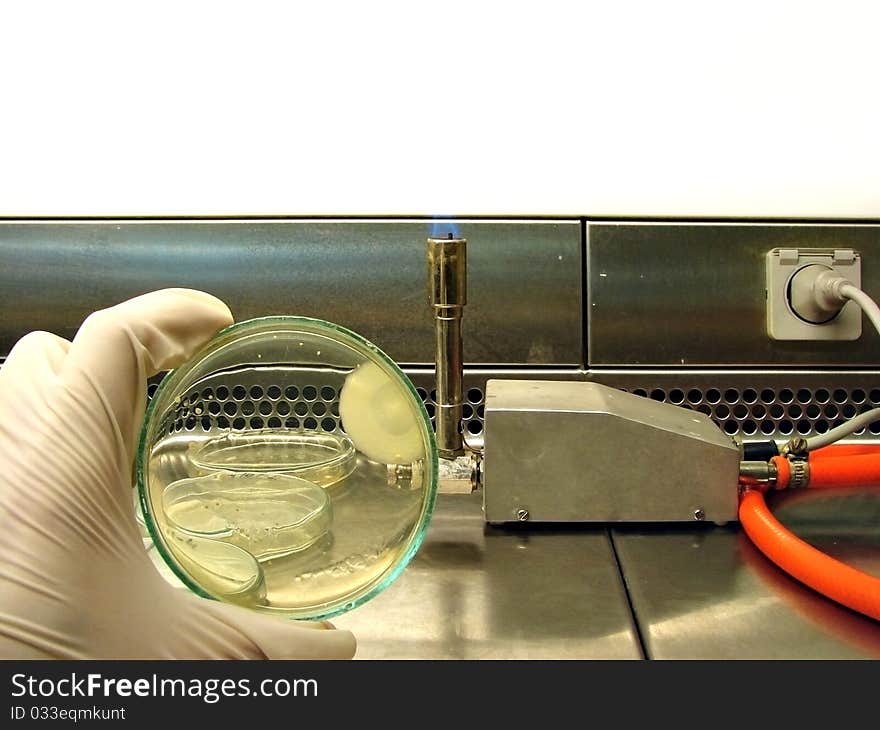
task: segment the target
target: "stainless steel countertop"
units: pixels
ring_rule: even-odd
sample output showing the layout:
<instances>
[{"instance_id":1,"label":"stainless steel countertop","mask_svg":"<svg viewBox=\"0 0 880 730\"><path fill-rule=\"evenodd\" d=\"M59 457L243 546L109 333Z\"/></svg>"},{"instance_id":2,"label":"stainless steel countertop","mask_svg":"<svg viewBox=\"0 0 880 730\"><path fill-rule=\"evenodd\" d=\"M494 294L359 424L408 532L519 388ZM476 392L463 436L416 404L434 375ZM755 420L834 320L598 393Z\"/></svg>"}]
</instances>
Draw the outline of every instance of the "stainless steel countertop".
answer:
<instances>
[{"instance_id":1,"label":"stainless steel countertop","mask_svg":"<svg viewBox=\"0 0 880 730\"><path fill-rule=\"evenodd\" d=\"M751 543L738 526L707 529L616 527L612 533L648 658L880 658L880 623L848 610L803 586L772 564ZM853 566L880 576L880 491L817 491L776 495L768 501L779 521L816 547Z\"/></svg>"},{"instance_id":2,"label":"stainless steel countertop","mask_svg":"<svg viewBox=\"0 0 880 730\"><path fill-rule=\"evenodd\" d=\"M481 659L486 658L641 658L641 651L607 531L601 528L531 529L504 529L488 527L483 521L479 494L467 495L441 495L423 546L399 579L382 594L361 607L332 621L339 627L352 630L358 638L357 658Z\"/></svg>"},{"instance_id":3,"label":"stainless steel countertop","mask_svg":"<svg viewBox=\"0 0 880 730\"><path fill-rule=\"evenodd\" d=\"M533 525L513 530L484 525L478 496L443 495L421 551L395 584L371 602L334 620L339 627L353 630L358 638L357 658L638 658L644 654L631 617L635 613L647 658L880 658L880 624L834 604L786 576L754 548L738 526L624 527L612 529L613 546L605 529L582 526L549 528ZM771 503L778 518L817 547L865 571L880 573L880 492L804 493L777 496ZM617 566L620 559L632 610Z\"/></svg>"}]
</instances>

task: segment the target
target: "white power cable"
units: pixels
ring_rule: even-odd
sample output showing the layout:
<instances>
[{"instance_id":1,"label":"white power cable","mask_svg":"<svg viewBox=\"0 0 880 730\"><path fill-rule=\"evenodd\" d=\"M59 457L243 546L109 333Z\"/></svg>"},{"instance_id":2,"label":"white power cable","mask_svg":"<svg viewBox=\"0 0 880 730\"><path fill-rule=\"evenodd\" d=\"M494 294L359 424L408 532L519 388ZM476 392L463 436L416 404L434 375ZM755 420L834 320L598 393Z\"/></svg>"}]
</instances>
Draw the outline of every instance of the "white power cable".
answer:
<instances>
[{"instance_id":1,"label":"white power cable","mask_svg":"<svg viewBox=\"0 0 880 730\"><path fill-rule=\"evenodd\" d=\"M817 299L826 304L831 300L842 306L849 300L859 305L876 330L880 335L880 308L874 300L863 291L844 278L836 275L826 277L821 276L816 280L814 293ZM822 434L806 439L807 451L812 451L829 445L846 437L880 419L880 408L875 408L856 416L848 421Z\"/></svg>"}]
</instances>

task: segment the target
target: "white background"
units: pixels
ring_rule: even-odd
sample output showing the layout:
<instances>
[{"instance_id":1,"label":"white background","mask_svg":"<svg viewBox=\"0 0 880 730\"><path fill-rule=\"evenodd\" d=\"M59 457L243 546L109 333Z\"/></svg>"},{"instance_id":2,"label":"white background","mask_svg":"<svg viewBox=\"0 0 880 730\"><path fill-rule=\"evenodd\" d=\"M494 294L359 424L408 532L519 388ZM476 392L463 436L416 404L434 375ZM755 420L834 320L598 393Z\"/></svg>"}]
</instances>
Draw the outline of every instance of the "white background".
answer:
<instances>
[{"instance_id":1,"label":"white background","mask_svg":"<svg viewBox=\"0 0 880 730\"><path fill-rule=\"evenodd\" d=\"M0 216L263 214L567 214L655 216L879 217L880 213L880 15L876 3L670 2L654 3L462 2L178 2L10 2L0 5Z\"/></svg>"}]
</instances>

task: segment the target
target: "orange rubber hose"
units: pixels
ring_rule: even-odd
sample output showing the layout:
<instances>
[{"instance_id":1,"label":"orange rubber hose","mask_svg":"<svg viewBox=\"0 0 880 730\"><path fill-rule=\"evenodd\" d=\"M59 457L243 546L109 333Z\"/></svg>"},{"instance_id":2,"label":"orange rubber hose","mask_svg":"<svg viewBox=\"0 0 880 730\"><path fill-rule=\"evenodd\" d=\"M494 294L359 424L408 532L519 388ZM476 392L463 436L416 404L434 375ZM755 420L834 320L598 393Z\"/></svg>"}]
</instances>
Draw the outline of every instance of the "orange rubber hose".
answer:
<instances>
[{"instance_id":1,"label":"orange rubber hose","mask_svg":"<svg viewBox=\"0 0 880 730\"><path fill-rule=\"evenodd\" d=\"M826 456L822 458L815 458L819 451L809 457L810 476L808 487L813 488L822 488L864 486L880 486L880 453L864 454L858 454L847 456Z\"/></svg>"},{"instance_id":2,"label":"orange rubber hose","mask_svg":"<svg viewBox=\"0 0 880 730\"><path fill-rule=\"evenodd\" d=\"M832 457L837 457L874 454L880 454L880 445L874 444L849 443L847 444L833 444L810 452L810 461Z\"/></svg>"},{"instance_id":3,"label":"orange rubber hose","mask_svg":"<svg viewBox=\"0 0 880 730\"><path fill-rule=\"evenodd\" d=\"M744 530L752 541L768 558L793 577L813 589L839 603L874 619L880 621L880 579L857 570L821 552L795 536L776 520L767 506L763 496L759 491L749 490L743 494L739 508L739 517Z\"/></svg>"}]
</instances>

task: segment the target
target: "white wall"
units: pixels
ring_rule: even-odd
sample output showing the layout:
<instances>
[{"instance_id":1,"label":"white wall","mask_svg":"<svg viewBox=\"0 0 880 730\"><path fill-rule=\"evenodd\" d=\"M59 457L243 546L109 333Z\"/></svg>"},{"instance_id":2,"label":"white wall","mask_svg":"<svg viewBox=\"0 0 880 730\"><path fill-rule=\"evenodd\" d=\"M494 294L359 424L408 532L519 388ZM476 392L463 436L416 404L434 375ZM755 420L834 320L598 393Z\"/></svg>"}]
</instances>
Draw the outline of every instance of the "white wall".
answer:
<instances>
[{"instance_id":1,"label":"white wall","mask_svg":"<svg viewBox=\"0 0 880 730\"><path fill-rule=\"evenodd\" d=\"M833 217L880 217L879 13L874 3L570 3L382 2L353 3L159 2L8 3L0 8L0 215L185 214L517 214Z\"/></svg>"}]
</instances>

